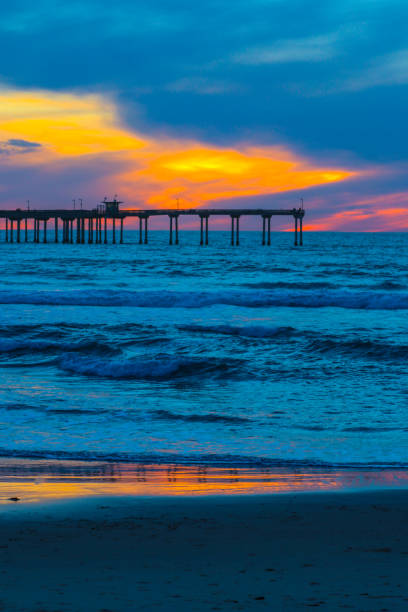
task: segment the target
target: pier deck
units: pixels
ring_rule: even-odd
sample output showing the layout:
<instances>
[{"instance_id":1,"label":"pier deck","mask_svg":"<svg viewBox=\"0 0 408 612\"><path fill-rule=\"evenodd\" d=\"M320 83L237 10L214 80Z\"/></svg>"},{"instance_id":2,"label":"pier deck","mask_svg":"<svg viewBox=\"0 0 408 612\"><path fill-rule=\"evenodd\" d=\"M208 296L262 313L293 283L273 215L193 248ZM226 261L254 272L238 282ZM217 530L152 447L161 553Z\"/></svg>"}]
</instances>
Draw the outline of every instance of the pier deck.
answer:
<instances>
[{"instance_id":1,"label":"pier deck","mask_svg":"<svg viewBox=\"0 0 408 612\"><path fill-rule=\"evenodd\" d=\"M124 220L128 217L137 217L139 221L139 244L148 244L148 221L149 217L165 216L169 217L169 244L179 244L179 216L197 216L200 220L200 245L209 245L209 217L214 216L229 216L231 220L231 246L239 246L240 216L258 216L262 218L262 245L271 245L271 217L276 216L291 216L294 220L294 246L303 246L303 219L305 212L303 208L283 209L207 209L203 208L175 209L119 209L120 202L114 200L110 202L105 201L95 209L88 210L84 209L0 210L0 219L4 219L4 238L6 242L28 242L28 221L33 221L33 239L34 243L47 242L47 225L50 220L54 220L54 242L59 242L59 219L62 223L62 243L69 243L108 244L108 220L111 225L111 243L116 243L116 220L120 223L118 243L123 243ZM42 241L40 235L40 224L43 224Z\"/></svg>"}]
</instances>

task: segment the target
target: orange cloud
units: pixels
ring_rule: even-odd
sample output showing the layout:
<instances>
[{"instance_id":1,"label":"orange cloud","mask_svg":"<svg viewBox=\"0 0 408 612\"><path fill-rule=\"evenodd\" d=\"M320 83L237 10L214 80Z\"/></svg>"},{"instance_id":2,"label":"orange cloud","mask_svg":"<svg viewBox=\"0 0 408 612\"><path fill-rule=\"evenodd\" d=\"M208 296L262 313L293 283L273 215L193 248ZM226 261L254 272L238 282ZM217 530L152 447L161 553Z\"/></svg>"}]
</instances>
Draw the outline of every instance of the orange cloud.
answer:
<instances>
[{"instance_id":1,"label":"orange cloud","mask_svg":"<svg viewBox=\"0 0 408 612\"><path fill-rule=\"evenodd\" d=\"M13 165L26 165L51 166L64 160L68 163L80 159L83 167L99 158L106 160L110 156L116 163L112 167L112 174L100 177L100 194L110 193L112 184L129 205L146 205L154 207L174 207L178 197L184 206L198 206L202 203L237 197L254 196L316 186L341 181L357 176L356 172L341 168L321 167L283 147L258 147L242 143L232 147L211 146L201 142L150 137L135 132L121 124L118 110L112 101L98 95L82 95L41 91L27 92L4 90L0 92L0 140L5 143L15 138L41 144L36 150L27 151L24 156L9 154L4 162Z\"/></svg>"},{"instance_id":2,"label":"orange cloud","mask_svg":"<svg viewBox=\"0 0 408 612\"><path fill-rule=\"evenodd\" d=\"M313 231L329 231L333 230L346 231L358 230L381 231L405 230L408 226L408 192L396 192L398 193L384 194L356 200L352 202L347 202L347 206L351 209L335 212L325 216L315 222L305 222L305 229ZM359 224L358 221L365 222Z\"/></svg>"},{"instance_id":3,"label":"orange cloud","mask_svg":"<svg viewBox=\"0 0 408 612\"><path fill-rule=\"evenodd\" d=\"M174 206L175 198L179 197L189 206L211 201L220 200L236 197L253 196L311 187L344 180L356 174L342 169L319 168L296 156L288 150L276 147L258 147L243 145L232 148L210 147L199 143L185 142L175 143L153 143L153 152L141 160L142 150L136 157L143 167L138 170L125 173L120 177L130 194L138 185L142 188L145 201L151 206Z\"/></svg>"}]
</instances>

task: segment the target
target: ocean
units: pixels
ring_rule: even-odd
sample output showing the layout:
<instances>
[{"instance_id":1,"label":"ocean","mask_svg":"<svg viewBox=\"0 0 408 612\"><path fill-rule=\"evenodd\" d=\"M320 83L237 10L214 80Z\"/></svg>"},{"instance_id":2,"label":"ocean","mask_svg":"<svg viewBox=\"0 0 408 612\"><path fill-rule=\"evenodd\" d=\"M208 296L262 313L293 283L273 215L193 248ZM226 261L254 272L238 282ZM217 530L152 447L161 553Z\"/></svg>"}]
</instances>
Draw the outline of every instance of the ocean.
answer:
<instances>
[{"instance_id":1,"label":"ocean","mask_svg":"<svg viewBox=\"0 0 408 612\"><path fill-rule=\"evenodd\" d=\"M272 233L272 246L261 246L261 233L241 232L241 247L230 247L230 232L210 232L210 246L200 248L198 232L180 232L180 246L168 246L168 232L150 232L150 245L138 245L138 232L125 231L125 245L15 244L0 242L0 251L3 263L0 290L0 455L4 457L111 461L156 464L365 468L408 467L408 324L408 234L396 233L304 233L304 247L294 247L291 233Z\"/></svg>"}]
</instances>

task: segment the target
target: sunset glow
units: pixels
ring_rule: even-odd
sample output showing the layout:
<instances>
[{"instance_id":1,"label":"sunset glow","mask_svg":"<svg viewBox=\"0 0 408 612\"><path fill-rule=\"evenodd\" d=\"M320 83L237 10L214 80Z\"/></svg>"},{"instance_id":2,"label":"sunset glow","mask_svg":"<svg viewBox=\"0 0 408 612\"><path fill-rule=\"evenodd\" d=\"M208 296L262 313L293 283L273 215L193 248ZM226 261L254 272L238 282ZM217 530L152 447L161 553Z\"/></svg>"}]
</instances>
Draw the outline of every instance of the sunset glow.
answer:
<instances>
[{"instance_id":1,"label":"sunset glow","mask_svg":"<svg viewBox=\"0 0 408 612\"><path fill-rule=\"evenodd\" d=\"M0 483L0 504L9 503L8 497L13 489L23 497L25 502L41 502L59 499L117 496L131 497L136 496L199 496L218 495L273 494L308 491L330 491L348 489L355 487L364 488L381 484L385 486L404 486L408 477L404 471L372 472L368 475L359 471L346 471L310 470L294 474L286 469L260 470L245 468L237 468L179 465L158 465L110 464L106 465L97 463L65 462L58 465L44 461L31 461L29 473L15 481L14 475L18 467L25 468L25 461L7 459L2 466L3 475L8 471L10 475Z\"/></svg>"},{"instance_id":2,"label":"sunset glow","mask_svg":"<svg viewBox=\"0 0 408 612\"><path fill-rule=\"evenodd\" d=\"M135 132L123 125L114 102L97 95L84 95L62 94L42 91L34 92L3 91L0 95L0 139L10 145L4 162L13 167L35 166L41 172L42 167L53 168L65 161L69 165L80 160L82 167L93 166L98 159L105 163L111 161L112 171L99 177L99 193L104 193L113 184L121 186L121 195L130 207L136 203L154 207L174 207L176 198L181 198L185 206L189 207L236 197L250 197L312 187L345 180L357 176L357 172L346 169L320 166L283 147L276 146L260 147L240 142L234 147L220 147L185 139L158 138Z\"/></svg>"}]
</instances>

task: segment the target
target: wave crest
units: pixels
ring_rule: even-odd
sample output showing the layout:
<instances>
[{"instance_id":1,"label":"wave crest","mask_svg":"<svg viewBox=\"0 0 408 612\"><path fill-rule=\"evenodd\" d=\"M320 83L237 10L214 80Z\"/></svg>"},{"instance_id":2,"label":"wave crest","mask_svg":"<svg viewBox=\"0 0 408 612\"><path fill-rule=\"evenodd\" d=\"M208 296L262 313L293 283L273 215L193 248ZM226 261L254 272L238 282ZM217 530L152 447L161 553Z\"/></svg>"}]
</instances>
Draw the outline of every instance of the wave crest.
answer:
<instances>
[{"instance_id":1,"label":"wave crest","mask_svg":"<svg viewBox=\"0 0 408 612\"><path fill-rule=\"evenodd\" d=\"M99 358L78 356L79 355L67 355L59 360L60 369L83 375L121 379L171 379L176 377L201 376L212 375L220 377L230 374L240 365L241 360L193 359L168 357L164 356L147 360L107 360Z\"/></svg>"},{"instance_id":2,"label":"wave crest","mask_svg":"<svg viewBox=\"0 0 408 612\"><path fill-rule=\"evenodd\" d=\"M200 308L219 304L251 308L272 306L313 308L334 307L356 309L383 309L387 310L408 309L408 292L334 290L315 290L311 291L291 290L267 290L239 291L235 290L212 292L143 291L138 292L107 290L83 291L62 291L16 292L4 290L0 292L0 304L66 305L105 307L110 306L120 307L181 308Z\"/></svg>"}]
</instances>

